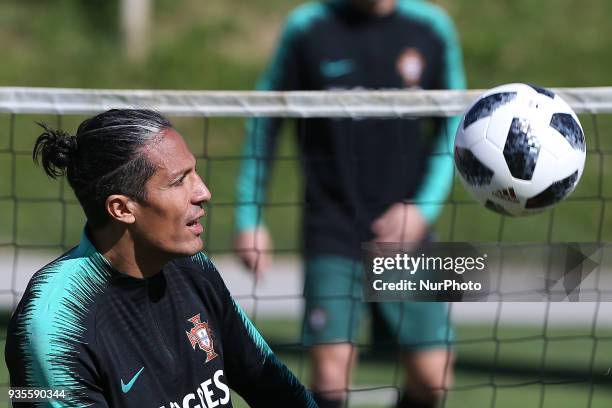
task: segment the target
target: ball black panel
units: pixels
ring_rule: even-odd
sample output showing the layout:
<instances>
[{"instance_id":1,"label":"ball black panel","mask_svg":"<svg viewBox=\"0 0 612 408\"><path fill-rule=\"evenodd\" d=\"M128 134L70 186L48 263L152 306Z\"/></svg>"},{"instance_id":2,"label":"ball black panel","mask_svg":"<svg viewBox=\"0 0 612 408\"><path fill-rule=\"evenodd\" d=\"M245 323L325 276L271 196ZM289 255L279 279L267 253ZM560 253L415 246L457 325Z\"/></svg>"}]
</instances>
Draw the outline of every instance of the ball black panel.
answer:
<instances>
[{"instance_id":1,"label":"ball black panel","mask_svg":"<svg viewBox=\"0 0 612 408\"><path fill-rule=\"evenodd\" d=\"M485 203L485 207L493 211L503 215L512 216L512 214L511 214L505 210L502 206L488 199Z\"/></svg>"},{"instance_id":2,"label":"ball black panel","mask_svg":"<svg viewBox=\"0 0 612 408\"><path fill-rule=\"evenodd\" d=\"M488 116L499 107L515 99L517 92L502 92L485 97L481 99L466 113L463 125L464 129L473 123L480 119Z\"/></svg>"},{"instance_id":3,"label":"ball black panel","mask_svg":"<svg viewBox=\"0 0 612 408\"><path fill-rule=\"evenodd\" d=\"M537 195L527 200L525 208L532 209L546 207L552 205L562 200L574 186L578 177L578 170L571 175L564 179L554 183Z\"/></svg>"},{"instance_id":4,"label":"ball black panel","mask_svg":"<svg viewBox=\"0 0 612 408\"><path fill-rule=\"evenodd\" d=\"M518 118L514 118L509 131L504 148L504 155L509 169L513 177L523 180L531 180L536 164L540 149L540 144L536 135L534 135L528 120Z\"/></svg>"},{"instance_id":5,"label":"ball black panel","mask_svg":"<svg viewBox=\"0 0 612 408\"><path fill-rule=\"evenodd\" d=\"M554 92L551 91L547 89L531 84L528 85L535 90L535 91L548 97L552 99L554 99L555 95Z\"/></svg>"},{"instance_id":6,"label":"ball black panel","mask_svg":"<svg viewBox=\"0 0 612 408\"><path fill-rule=\"evenodd\" d=\"M570 144L575 150L585 151L585 139L584 134L578 123L573 117L573 116L567 113L555 113L552 117L550 125L552 127L560 133Z\"/></svg>"},{"instance_id":7,"label":"ball black panel","mask_svg":"<svg viewBox=\"0 0 612 408\"><path fill-rule=\"evenodd\" d=\"M493 171L486 166L474 156L474 154L468 149L456 147L454 156L456 165L459 171L468 184L475 186L481 186L489 184L493 176Z\"/></svg>"}]
</instances>

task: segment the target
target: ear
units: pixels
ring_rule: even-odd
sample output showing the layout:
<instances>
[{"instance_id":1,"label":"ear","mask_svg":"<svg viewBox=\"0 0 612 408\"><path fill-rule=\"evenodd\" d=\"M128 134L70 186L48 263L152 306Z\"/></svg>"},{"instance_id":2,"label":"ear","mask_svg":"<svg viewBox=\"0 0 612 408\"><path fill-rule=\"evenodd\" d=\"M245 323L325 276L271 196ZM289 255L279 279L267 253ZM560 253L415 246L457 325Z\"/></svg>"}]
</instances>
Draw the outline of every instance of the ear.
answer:
<instances>
[{"instance_id":1,"label":"ear","mask_svg":"<svg viewBox=\"0 0 612 408\"><path fill-rule=\"evenodd\" d=\"M135 222L135 219L133 201L128 197L124 195L110 195L106 201L106 209L112 219L127 224L131 224Z\"/></svg>"}]
</instances>

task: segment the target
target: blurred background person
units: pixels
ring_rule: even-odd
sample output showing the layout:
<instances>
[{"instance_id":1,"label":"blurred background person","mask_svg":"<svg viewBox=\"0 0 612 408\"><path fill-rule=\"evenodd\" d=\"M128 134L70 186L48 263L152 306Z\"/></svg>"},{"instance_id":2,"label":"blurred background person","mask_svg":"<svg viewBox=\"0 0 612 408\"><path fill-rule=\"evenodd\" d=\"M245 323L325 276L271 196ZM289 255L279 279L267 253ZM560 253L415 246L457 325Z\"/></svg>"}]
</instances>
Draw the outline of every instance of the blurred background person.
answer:
<instances>
[{"instance_id":1,"label":"blurred background person","mask_svg":"<svg viewBox=\"0 0 612 408\"><path fill-rule=\"evenodd\" d=\"M307 119L298 122L297 135L305 181L303 228L306 309L304 314L303 343L310 347L313 366L312 388L321 407L341 407L345 402L356 353L353 346L365 306L362 302L360 248L361 242L422 242L430 239L430 227L435 221L451 186L453 177L452 146L458 119L428 121L408 118L388 120ZM461 51L452 21L441 8L421 1L397 0L341 0L308 3L294 10L287 20L275 55L257 89L274 91L362 89L464 89L465 82ZM446 303L371 303L372 327L377 350L384 346L398 346L406 378L397 407L434 407L451 381L453 356L450 344L453 336ZM235 248L245 265L259 276L271 263L272 238L262 220L259 205L264 202L281 118L250 119L244 145L244 157L237 185L236 235Z\"/></svg>"}]
</instances>

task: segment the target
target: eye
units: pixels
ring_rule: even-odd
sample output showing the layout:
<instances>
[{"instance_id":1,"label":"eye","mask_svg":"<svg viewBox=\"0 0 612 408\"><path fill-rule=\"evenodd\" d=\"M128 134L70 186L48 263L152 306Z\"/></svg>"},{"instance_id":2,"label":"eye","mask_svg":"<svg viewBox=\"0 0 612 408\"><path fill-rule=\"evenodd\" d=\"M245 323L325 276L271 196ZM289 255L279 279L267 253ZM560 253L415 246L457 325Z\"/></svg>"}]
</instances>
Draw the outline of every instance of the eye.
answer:
<instances>
[{"instance_id":1,"label":"eye","mask_svg":"<svg viewBox=\"0 0 612 408\"><path fill-rule=\"evenodd\" d=\"M179 186L183 185L184 180L186 176L187 175L183 175L177 180L172 183L172 186Z\"/></svg>"}]
</instances>

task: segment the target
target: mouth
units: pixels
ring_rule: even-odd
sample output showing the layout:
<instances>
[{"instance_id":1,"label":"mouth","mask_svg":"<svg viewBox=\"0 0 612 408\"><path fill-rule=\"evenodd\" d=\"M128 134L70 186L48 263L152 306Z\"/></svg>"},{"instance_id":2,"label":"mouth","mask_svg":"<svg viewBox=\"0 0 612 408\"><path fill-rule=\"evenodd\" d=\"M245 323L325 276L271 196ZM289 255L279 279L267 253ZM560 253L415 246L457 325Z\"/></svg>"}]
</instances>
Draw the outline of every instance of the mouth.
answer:
<instances>
[{"instance_id":1,"label":"mouth","mask_svg":"<svg viewBox=\"0 0 612 408\"><path fill-rule=\"evenodd\" d=\"M199 219L204 216L204 211L201 211L196 217L192 219L186 224L189 229L196 235L200 235L203 231L203 227L200 223Z\"/></svg>"}]
</instances>

